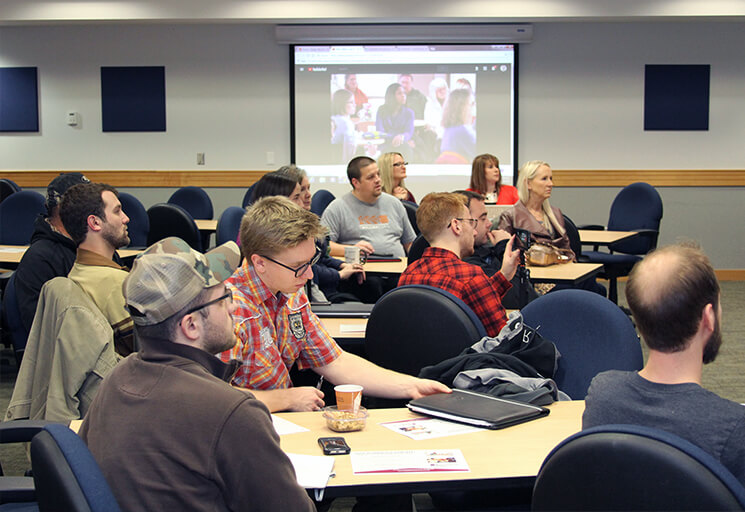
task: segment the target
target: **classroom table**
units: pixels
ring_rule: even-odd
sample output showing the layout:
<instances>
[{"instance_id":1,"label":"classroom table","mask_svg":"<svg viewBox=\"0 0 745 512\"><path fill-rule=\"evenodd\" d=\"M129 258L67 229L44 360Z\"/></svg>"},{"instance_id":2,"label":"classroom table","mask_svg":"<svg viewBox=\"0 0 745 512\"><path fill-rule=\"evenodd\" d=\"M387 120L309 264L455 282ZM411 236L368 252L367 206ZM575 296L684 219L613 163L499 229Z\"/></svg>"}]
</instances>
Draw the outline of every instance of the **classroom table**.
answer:
<instances>
[{"instance_id":1,"label":"classroom table","mask_svg":"<svg viewBox=\"0 0 745 512\"><path fill-rule=\"evenodd\" d=\"M380 273L401 274L406 268L408 264L408 259L405 256L398 261L369 261L364 264L363 267L366 273Z\"/></svg>"},{"instance_id":2,"label":"classroom table","mask_svg":"<svg viewBox=\"0 0 745 512\"><path fill-rule=\"evenodd\" d=\"M195 219L195 223L199 231L211 234L215 232L217 228L217 219Z\"/></svg>"},{"instance_id":3,"label":"classroom table","mask_svg":"<svg viewBox=\"0 0 745 512\"><path fill-rule=\"evenodd\" d=\"M568 283L575 284L593 276L602 271L604 265L597 263L582 263L568 262L570 263L558 264L545 267L529 266L531 281L536 282L559 283Z\"/></svg>"},{"instance_id":4,"label":"classroom table","mask_svg":"<svg viewBox=\"0 0 745 512\"><path fill-rule=\"evenodd\" d=\"M444 449L461 449L471 471L465 472L353 474L350 455L335 456L334 477L330 479L325 491L325 497L356 496L382 494L489 489L518 484L529 485L537 474L544 459L559 442L580 430L584 401L555 402L548 407L551 411L548 416L500 430L488 430L426 440L414 440L390 430L379 423L422 417L405 409L371 409L366 428L359 432L336 433L327 428L321 412L280 413L276 415L310 430L306 432L281 435L280 440L284 452L313 455L322 455L316 438L330 436L343 436L353 451Z\"/></svg>"},{"instance_id":5,"label":"classroom table","mask_svg":"<svg viewBox=\"0 0 745 512\"><path fill-rule=\"evenodd\" d=\"M581 243L584 245L601 245L606 246L619 241L633 238L639 235L639 233L634 231L616 231L594 230L582 230L578 230Z\"/></svg>"},{"instance_id":6,"label":"classroom table","mask_svg":"<svg viewBox=\"0 0 745 512\"><path fill-rule=\"evenodd\" d=\"M29 247L28 245L19 246L7 245L0 245L0 264L5 264L14 268L20 263L23 255ZM142 252L142 249L132 249L124 248L117 250L121 258L125 259L136 255Z\"/></svg>"}]
</instances>

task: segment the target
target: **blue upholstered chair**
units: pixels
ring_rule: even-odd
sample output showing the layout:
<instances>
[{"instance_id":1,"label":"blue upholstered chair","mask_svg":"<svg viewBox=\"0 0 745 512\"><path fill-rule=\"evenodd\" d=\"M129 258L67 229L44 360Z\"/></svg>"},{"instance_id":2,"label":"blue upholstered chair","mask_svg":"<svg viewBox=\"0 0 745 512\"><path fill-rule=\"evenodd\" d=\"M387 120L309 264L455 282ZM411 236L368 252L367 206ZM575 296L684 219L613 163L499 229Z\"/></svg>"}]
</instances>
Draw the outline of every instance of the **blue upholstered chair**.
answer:
<instances>
[{"instance_id":1,"label":"blue upholstered chair","mask_svg":"<svg viewBox=\"0 0 745 512\"><path fill-rule=\"evenodd\" d=\"M129 193L119 192L119 198L124 212L129 218L128 229L130 240L129 247L136 248L143 248L147 246L147 240L149 229L149 221L146 209L136 197Z\"/></svg>"},{"instance_id":2,"label":"blue upholstered chair","mask_svg":"<svg viewBox=\"0 0 745 512\"><path fill-rule=\"evenodd\" d=\"M22 190L21 187L11 180L3 178L4 179L0 179L0 203L8 196L14 193Z\"/></svg>"},{"instance_id":3,"label":"blue upholstered chair","mask_svg":"<svg viewBox=\"0 0 745 512\"><path fill-rule=\"evenodd\" d=\"M694 511L745 510L745 488L723 465L699 447L670 433L651 428L629 425L606 425L589 429L569 437L552 450L543 463L535 483L532 502L532 510L571 511L607 510L628 511Z\"/></svg>"},{"instance_id":4,"label":"blue upholstered chair","mask_svg":"<svg viewBox=\"0 0 745 512\"><path fill-rule=\"evenodd\" d=\"M421 233L417 223L416 214L418 207L416 203L402 199L402 203L406 211L409 220L414 232L418 235Z\"/></svg>"},{"instance_id":5,"label":"blue upholstered chair","mask_svg":"<svg viewBox=\"0 0 745 512\"><path fill-rule=\"evenodd\" d=\"M639 235L631 239L619 241L609 246L609 253L596 250L583 252L583 256L588 262L604 264L604 270L599 276L610 280L609 299L617 304L617 278L628 275L636 262L657 246L660 224L663 213L662 199L656 189L647 183L637 182L624 187L615 198L611 206L607 230L620 231L638 231ZM583 228L593 228L598 226L583 226Z\"/></svg>"},{"instance_id":6,"label":"blue upholstered chair","mask_svg":"<svg viewBox=\"0 0 745 512\"><path fill-rule=\"evenodd\" d=\"M429 242L419 233L413 242L409 250L408 255L407 262L409 265L420 258L426 248L430 247Z\"/></svg>"},{"instance_id":7,"label":"blue upholstered chair","mask_svg":"<svg viewBox=\"0 0 745 512\"><path fill-rule=\"evenodd\" d=\"M240 207L230 206L222 213L217 223L216 238L216 244L219 245L229 241L236 241L239 231L242 218L245 213L245 209Z\"/></svg>"},{"instance_id":8,"label":"blue upholstered chair","mask_svg":"<svg viewBox=\"0 0 745 512\"><path fill-rule=\"evenodd\" d=\"M35 220L39 214L44 214L46 210L44 196L36 191L28 190L22 190L12 194L0 203L0 244L15 245L29 245L33 233Z\"/></svg>"},{"instance_id":9,"label":"blue upholstered chair","mask_svg":"<svg viewBox=\"0 0 745 512\"><path fill-rule=\"evenodd\" d=\"M9 511L38 511L38 505L36 501L36 492L32 476L5 476L0 466L0 511L4 512ZM30 442L35 435L50 423L42 420L20 420L18 421L8 421L0 422L0 443L4 444L23 443Z\"/></svg>"},{"instance_id":10,"label":"blue upholstered chair","mask_svg":"<svg viewBox=\"0 0 745 512\"><path fill-rule=\"evenodd\" d=\"M53 424L45 426L31 441L31 456L33 475L40 511L95 512L117 512L121 510L100 468L82 439L65 425Z\"/></svg>"},{"instance_id":11,"label":"blue upholstered chair","mask_svg":"<svg viewBox=\"0 0 745 512\"><path fill-rule=\"evenodd\" d=\"M178 205L188 212L195 219L213 219L214 212L212 203L210 197L202 188L193 186L185 186L173 193L167 203Z\"/></svg>"},{"instance_id":12,"label":"blue upholstered chair","mask_svg":"<svg viewBox=\"0 0 745 512\"><path fill-rule=\"evenodd\" d=\"M250 186L247 189L244 195L242 203L242 207L245 208L250 205L252 196L253 190L255 183Z\"/></svg>"},{"instance_id":13,"label":"blue upholstered chair","mask_svg":"<svg viewBox=\"0 0 745 512\"><path fill-rule=\"evenodd\" d=\"M554 379L560 389L574 399L580 400L585 398L591 379L600 372L613 369L634 371L642 369L643 359L639 338L629 318L613 303L598 294L583 290L570 289L551 292L531 302L521 310L526 324L539 330L542 336L554 342L561 355Z\"/></svg>"},{"instance_id":14,"label":"blue upholstered chair","mask_svg":"<svg viewBox=\"0 0 745 512\"><path fill-rule=\"evenodd\" d=\"M183 239L189 246L201 252L202 250L202 243L199 231L191 215L185 210L178 205L166 203L159 203L150 207L147 211L150 227L147 240L147 247L167 237L174 236Z\"/></svg>"},{"instance_id":15,"label":"blue upholstered chair","mask_svg":"<svg viewBox=\"0 0 745 512\"><path fill-rule=\"evenodd\" d=\"M391 290L377 301L371 312L366 329L365 346L368 358L381 366L411 375L417 375L422 367L438 363L457 354L486 335L483 325L477 316L463 301L446 291L427 285L406 285Z\"/></svg>"},{"instance_id":16,"label":"blue upholstered chair","mask_svg":"<svg viewBox=\"0 0 745 512\"><path fill-rule=\"evenodd\" d=\"M323 213L326 208L335 198L333 194L327 190L323 189L320 189L313 194L311 202L311 211L320 217Z\"/></svg>"}]
</instances>

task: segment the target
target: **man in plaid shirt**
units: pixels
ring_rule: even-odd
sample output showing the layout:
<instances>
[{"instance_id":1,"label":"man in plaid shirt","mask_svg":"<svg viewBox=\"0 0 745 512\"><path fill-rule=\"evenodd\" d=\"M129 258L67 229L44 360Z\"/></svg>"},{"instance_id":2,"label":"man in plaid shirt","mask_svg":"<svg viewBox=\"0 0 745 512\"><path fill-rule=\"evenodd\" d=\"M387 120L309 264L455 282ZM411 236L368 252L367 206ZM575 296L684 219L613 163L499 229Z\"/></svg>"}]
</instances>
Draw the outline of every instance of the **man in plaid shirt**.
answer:
<instances>
[{"instance_id":1,"label":"man in plaid shirt","mask_svg":"<svg viewBox=\"0 0 745 512\"><path fill-rule=\"evenodd\" d=\"M335 385L350 383L362 385L367 395L389 398L415 398L438 392L450 392L447 387L438 382L413 377L384 369L341 349L325 329L310 307L304 288L305 282L313 277L312 266L320 257L314 239L326 233L316 215L299 207L284 197L271 196L261 199L249 208L242 221L240 231L241 248L244 262L226 282L231 289L237 307L233 314L238 342L232 349L219 355L224 360L237 359L242 363L233 380L234 385L248 389L272 411L287 410L318 410L324 406L323 393L314 387L293 387L288 371L296 360L299 369L310 368Z\"/></svg>"},{"instance_id":2,"label":"man in plaid shirt","mask_svg":"<svg viewBox=\"0 0 745 512\"><path fill-rule=\"evenodd\" d=\"M411 284L425 284L443 289L463 300L481 320L489 336L496 336L508 320L501 299L511 287L510 281L514 275L518 264L519 250L513 250L514 236L506 244L501 270L490 277L479 267L460 260L473 254L477 220L472 218L467 205L467 200L463 195L452 193L431 193L423 198L417 211L417 223L424 237L430 244L421 257L407 268L399 279L399 286Z\"/></svg>"}]
</instances>

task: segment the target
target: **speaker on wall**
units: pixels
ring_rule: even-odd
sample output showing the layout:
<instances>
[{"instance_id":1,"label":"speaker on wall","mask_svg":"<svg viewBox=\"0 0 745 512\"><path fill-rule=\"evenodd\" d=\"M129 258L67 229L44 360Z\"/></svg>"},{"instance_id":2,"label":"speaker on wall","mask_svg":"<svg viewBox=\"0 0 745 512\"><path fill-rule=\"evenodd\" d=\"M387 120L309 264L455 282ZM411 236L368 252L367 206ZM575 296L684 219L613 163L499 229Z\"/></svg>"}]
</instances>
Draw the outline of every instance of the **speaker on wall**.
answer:
<instances>
[{"instance_id":1,"label":"speaker on wall","mask_svg":"<svg viewBox=\"0 0 745 512\"><path fill-rule=\"evenodd\" d=\"M143 132L166 131L165 84L165 66L140 66L128 67L101 67L102 121L103 132Z\"/></svg>"},{"instance_id":2,"label":"speaker on wall","mask_svg":"<svg viewBox=\"0 0 745 512\"><path fill-rule=\"evenodd\" d=\"M36 67L1 67L0 72L0 132L39 132L38 88L38 73Z\"/></svg>"},{"instance_id":3,"label":"speaker on wall","mask_svg":"<svg viewBox=\"0 0 745 512\"><path fill-rule=\"evenodd\" d=\"M645 65L644 130L690 131L697 130L709 130L710 65Z\"/></svg>"}]
</instances>

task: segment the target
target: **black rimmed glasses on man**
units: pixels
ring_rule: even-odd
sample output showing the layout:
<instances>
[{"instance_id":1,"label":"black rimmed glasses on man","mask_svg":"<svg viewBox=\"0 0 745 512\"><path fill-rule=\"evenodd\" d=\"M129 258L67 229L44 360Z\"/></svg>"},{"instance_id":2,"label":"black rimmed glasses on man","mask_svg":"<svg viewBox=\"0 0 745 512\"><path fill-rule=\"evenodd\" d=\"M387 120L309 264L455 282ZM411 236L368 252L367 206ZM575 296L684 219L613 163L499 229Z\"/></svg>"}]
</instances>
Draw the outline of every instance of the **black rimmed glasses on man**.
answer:
<instances>
[{"instance_id":1,"label":"black rimmed glasses on man","mask_svg":"<svg viewBox=\"0 0 745 512\"><path fill-rule=\"evenodd\" d=\"M217 298L200 305L192 308L187 311L183 316L185 316L200 310L217 303L221 301L229 298L232 304L233 298L232 291L227 290L225 294Z\"/></svg>"},{"instance_id":2,"label":"black rimmed glasses on man","mask_svg":"<svg viewBox=\"0 0 745 512\"><path fill-rule=\"evenodd\" d=\"M299 277L305 273L309 267L316 264L319 260L321 256L321 251L317 246L315 253L312 259L296 268L291 267L280 262L268 256L260 255L261 257L266 259L286 269L293 271L296 278Z\"/></svg>"}]
</instances>

